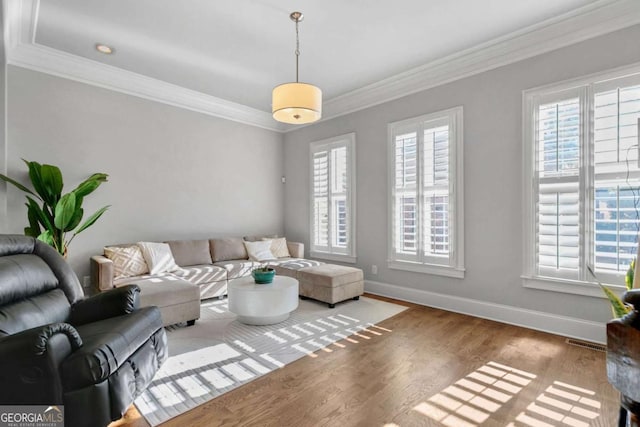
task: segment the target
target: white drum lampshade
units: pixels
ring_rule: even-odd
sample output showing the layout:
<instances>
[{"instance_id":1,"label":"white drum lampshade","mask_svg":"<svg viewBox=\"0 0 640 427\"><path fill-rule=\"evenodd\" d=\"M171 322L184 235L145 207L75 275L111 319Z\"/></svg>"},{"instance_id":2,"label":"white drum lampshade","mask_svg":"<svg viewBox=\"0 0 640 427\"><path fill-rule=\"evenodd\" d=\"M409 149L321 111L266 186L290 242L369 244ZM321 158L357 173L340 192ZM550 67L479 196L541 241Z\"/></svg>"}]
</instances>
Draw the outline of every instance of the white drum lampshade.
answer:
<instances>
[{"instance_id":1,"label":"white drum lampshade","mask_svg":"<svg viewBox=\"0 0 640 427\"><path fill-rule=\"evenodd\" d=\"M321 118L322 102L322 91L317 87L311 84L295 82L296 83L286 83L278 86L273 89L272 98L272 108L273 118L280 122L292 124L302 124L314 122Z\"/></svg>"}]
</instances>

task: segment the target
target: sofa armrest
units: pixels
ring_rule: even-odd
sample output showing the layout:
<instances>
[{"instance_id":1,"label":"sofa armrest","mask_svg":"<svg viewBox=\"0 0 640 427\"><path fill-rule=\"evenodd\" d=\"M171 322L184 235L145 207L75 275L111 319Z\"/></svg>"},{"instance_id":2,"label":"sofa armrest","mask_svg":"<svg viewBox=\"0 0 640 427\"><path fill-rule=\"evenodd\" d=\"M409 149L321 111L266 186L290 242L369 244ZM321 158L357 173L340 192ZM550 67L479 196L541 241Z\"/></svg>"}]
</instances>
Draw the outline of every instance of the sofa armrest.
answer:
<instances>
[{"instance_id":1,"label":"sofa armrest","mask_svg":"<svg viewBox=\"0 0 640 427\"><path fill-rule=\"evenodd\" d=\"M304 258L304 243L287 241L287 247L291 257L296 258Z\"/></svg>"},{"instance_id":2,"label":"sofa armrest","mask_svg":"<svg viewBox=\"0 0 640 427\"><path fill-rule=\"evenodd\" d=\"M119 316L131 313L137 310L140 305L140 288L136 285L129 285L103 292L78 302L71 307L70 323L74 325L81 325L105 319Z\"/></svg>"},{"instance_id":3,"label":"sofa armrest","mask_svg":"<svg viewBox=\"0 0 640 427\"><path fill-rule=\"evenodd\" d=\"M105 291L114 288L113 280L114 272L113 261L101 255L91 256L90 263L91 281L98 291Z\"/></svg>"}]
</instances>

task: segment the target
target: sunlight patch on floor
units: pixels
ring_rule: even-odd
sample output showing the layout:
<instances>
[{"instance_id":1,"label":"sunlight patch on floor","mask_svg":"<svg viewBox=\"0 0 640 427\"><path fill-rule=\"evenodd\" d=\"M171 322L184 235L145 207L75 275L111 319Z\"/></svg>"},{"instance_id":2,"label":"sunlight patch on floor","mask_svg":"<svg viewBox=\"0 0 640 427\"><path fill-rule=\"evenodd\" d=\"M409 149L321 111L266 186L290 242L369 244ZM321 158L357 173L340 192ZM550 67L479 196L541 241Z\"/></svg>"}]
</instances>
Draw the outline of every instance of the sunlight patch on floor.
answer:
<instances>
[{"instance_id":1,"label":"sunlight patch on floor","mask_svg":"<svg viewBox=\"0 0 640 427\"><path fill-rule=\"evenodd\" d=\"M520 413L515 419L516 423L511 423L506 427L515 427L519 424L529 427L544 427L558 425L566 425L572 427L588 427L600 414L601 403L594 399L595 395L594 391L572 385L555 380L543 393L538 396L534 402L527 406L526 411Z\"/></svg>"},{"instance_id":2,"label":"sunlight patch on floor","mask_svg":"<svg viewBox=\"0 0 640 427\"><path fill-rule=\"evenodd\" d=\"M490 416L535 379L537 375L494 362L489 362L443 390L417 405L413 410L446 426L455 427L477 427L486 421Z\"/></svg>"}]
</instances>

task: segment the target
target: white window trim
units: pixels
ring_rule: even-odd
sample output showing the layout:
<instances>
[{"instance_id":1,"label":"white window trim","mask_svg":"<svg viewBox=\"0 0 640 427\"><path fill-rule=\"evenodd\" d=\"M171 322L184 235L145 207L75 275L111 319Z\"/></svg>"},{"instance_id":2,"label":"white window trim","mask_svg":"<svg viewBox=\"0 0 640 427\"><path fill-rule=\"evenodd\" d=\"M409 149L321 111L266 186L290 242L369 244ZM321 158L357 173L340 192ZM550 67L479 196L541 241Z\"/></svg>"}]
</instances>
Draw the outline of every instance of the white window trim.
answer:
<instances>
[{"instance_id":1,"label":"white window trim","mask_svg":"<svg viewBox=\"0 0 640 427\"><path fill-rule=\"evenodd\" d=\"M356 163L356 133L349 133L313 142L310 144L309 157L310 173L309 192L310 196L309 203L310 210L309 214L310 246L310 257L325 260L349 263L357 263L356 248ZM349 233L348 238L349 244L346 253L339 253L319 251L314 248L314 210L313 199L314 193L313 170L313 156L315 152L327 150L345 145L347 149L348 163L348 188L347 192L348 208L348 221Z\"/></svg>"},{"instance_id":2,"label":"white window trim","mask_svg":"<svg viewBox=\"0 0 640 427\"><path fill-rule=\"evenodd\" d=\"M536 239L535 204L533 191L535 151L535 125L534 121L536 97L544 101L563 92L580 92L581 112L583 119L581 137L581 144L586 135L589 141L593 141L592 118L592 102L594 93L606 90L613 85L618 85L621 79L633 79L640 71L640 63L634 64L534 88L523 91L522 120L523 161L522 166L524 173L522 197L523 217L523 263L522 286L528 288L600 298L607 298L597 283L583 271L580 280L575 280L536 276L535 271L535 243ZM585 228L591 227L591 217L590 200L585 200L585 194L581 190L580 199ZM586 179L583 169L589 163L583 159L592 154L581 149L580 184ZM618 293L625 292L626 286L606 283L608 287ZM588 245L582 244L581 251L589 251ZM583 229L583 234L591 231ZM637 257L640 259L640 246ZM624 275L620 273L621 283ZM640 146L640 134L638 143Z\"/></svg>"},{"instance_id":3,"label":"white window trim","mask_svg":"<svg viewBox=\"0 0 640 427\"><path fill-rule=\"evenodd\" d=\"M463 279L465 274L464 259L464 206L463 143L464 139L463 118L463 106L453 108L424 115L388 124L387 146L388 170L388 201L387 205L388 221L387 234L388 242L388 268L398 270ZM449 194L450 200L454 200L455 206L454 217L450 218L451 232L450 245L453 245L453 255L450 259L450 265L423 263L398 259L394 251L394 225L392 222L394 207L395 163L394 138L396 131L408 126L413 127L419 123L440 120L444 118L449 118L450 132L453 136L450 140L449 148L450 188Z\"/></svg>"}]
</instances>

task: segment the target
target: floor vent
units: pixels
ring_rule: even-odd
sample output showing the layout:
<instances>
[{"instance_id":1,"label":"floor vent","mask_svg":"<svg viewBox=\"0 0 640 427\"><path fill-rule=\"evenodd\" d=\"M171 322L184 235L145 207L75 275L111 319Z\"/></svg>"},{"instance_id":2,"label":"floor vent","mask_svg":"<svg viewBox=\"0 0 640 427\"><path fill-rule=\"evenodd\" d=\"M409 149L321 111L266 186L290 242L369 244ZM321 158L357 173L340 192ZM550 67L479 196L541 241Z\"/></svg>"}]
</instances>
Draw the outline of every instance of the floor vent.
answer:
<instances>
[{"instance_id":1,"label":"floor vent","mask_svg":"<svg viewBox=\"0 0 640 427\"><path fill-rule=\"evenodd\" d=\"M602 352L606 352L606 346L601 344L594 343L568 338L567 340L566 338L566 343L572 345L597 351Z\"/></svg>"}]
</instances>

